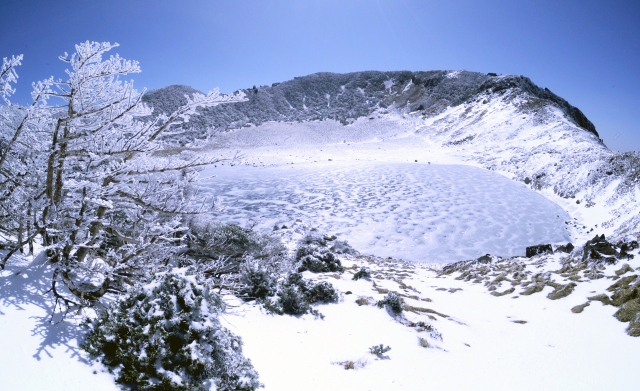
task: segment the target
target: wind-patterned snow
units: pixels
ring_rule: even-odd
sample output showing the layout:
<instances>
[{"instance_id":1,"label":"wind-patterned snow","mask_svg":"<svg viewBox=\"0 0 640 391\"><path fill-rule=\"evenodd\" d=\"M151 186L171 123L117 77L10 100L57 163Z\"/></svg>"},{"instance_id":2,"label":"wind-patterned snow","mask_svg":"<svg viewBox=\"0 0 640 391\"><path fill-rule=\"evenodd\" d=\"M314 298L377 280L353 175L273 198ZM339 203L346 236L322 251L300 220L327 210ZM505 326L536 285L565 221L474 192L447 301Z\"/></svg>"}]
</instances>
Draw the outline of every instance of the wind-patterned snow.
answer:
<instances>
[{"instance_id":1,"label":"wind-patterned snow","mask_svg":"<svg viewBox=\"0 0 640 391\"><path fill-rule=\"evenodd\" d=\"M493 172L462 165L434 165L398 163L348 163L330 162L269 167L241 167L217 168L206 172L218 176L203 183L203 190L214 194L222 199L225 211L217 216L219 220L244 226L253 221L258 221L257 227L268 229L300 219L321 230L347 241L360 252L392 257L417 262L451 262L476 258L487 253L504 256L524 255L526 246L544 243L565 243L571 239L564 223L571 218L561 207L522 185Z\"/></svg>"}]
</instances>

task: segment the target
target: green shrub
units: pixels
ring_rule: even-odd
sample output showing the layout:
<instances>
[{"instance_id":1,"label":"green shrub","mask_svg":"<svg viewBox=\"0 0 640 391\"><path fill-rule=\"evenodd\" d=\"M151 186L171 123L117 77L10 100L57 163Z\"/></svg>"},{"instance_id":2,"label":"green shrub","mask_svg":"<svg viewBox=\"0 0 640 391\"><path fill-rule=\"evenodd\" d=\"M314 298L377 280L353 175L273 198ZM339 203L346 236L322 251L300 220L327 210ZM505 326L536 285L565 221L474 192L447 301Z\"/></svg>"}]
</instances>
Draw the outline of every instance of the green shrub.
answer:
<instances>
[{"instance_id":1,"label":"green shrub","mask_svg":"<svg viewBox=\"0 0 640 391\"><path fill-rule=\"evenodd\" d=\"M277 298L274 302L270 301L266 301L264 305L268 311L279 314L299 315L310 313L316 316L323 317L317 310L313 309L310 305L316 303L333 303L338 302L339 298L338 293L330 283L326 282L321 282L316 284L303 278L301 274L297 273L291 273L280 286L277 293Z\"/></svg>"},{"instance_id":2,"label":"green shrub","mask_svg":"<svg viewBox=\"0 0 640 391\"><path fill-rule=\"evenodd\" d=\"M293 315L301 315L309 312L310 308L309 303L304 293L300 292L299 288L295 286L287 286L278 292L278 306L281 313Z\"/></svg>"},{"instance_id":3,"label":"green shrub","mask_svg":"<svg viewBox=\"0 0 640 391\"><path fill-rule=\"evenodd\" d=\"M299 247L296 254L296 260L301 264L298 268L298 272L309 271L318 273L319 272L343 272L344 270L339 259L326 247L319 247L311 244L309 245Z\"/></svg>"},{"instance_id":4,"label":"green shrub","mask_svg":"<svg viewBox=\"0 0 640 391\"><path fill-rule=\"evenodd\" d=\"M381 344L379 345L375 345L369 348L371 354L373 354L379 357L383 357L384 353L386 353L392 349L388 346L384 347L384 346L385 345Z\"/></svg>"},{"instance_id":5,"label":"green shrub","mask_svg":"<svg viewBox=\"0 0 640 391\"><path fill-rule=\"evenodd\" d=\"M306 293L307 300L310 304L317 303L336 303L340 300L338 294L332 285L328 282L322 281L317 284L313 285Z\"/></svg>"},{"instance_id":6,"label":"green shrub","mask_svg":"<svg viewBox=\"0 0 640 391\"><path fill-rule=\"evenodd\" d=\"M352 279L355 280L362 279L360 278L369 279L371 278L371 271L368 269L364 267L362 267L359 271L355 273Z\"/></svg>"},{"instance_id":7,"label":"green shrub","mask_svg":"<svg viewBox=\"0 0 640 391\"><path fill-rule=\"evenodd\" d=\"M246 300L257 299L263 299L275 295L277 284L277 279L276 275L263 265L257 262L247 262L241 267L240 278L240 282L243 286L238 293Z\"/></svg>"},{"instance_id":8,"label":"green shrub","mask_svg":"<svg viewBox=\"0 0 640 391\"><path fill-rule=\"evenodd\" d=\"M384 300L378 302L377 305L381 308L386 306L392 313L396 315L401 314L403 310L402 301L400 297L394 292L389 292Z\"/></svg>"},{"instance_id":9,"label":"green shrub","mask_svg":"<svg viewBox=\"0 0 640 391\"><path fill-rule=\"evenodd\" d=\"M242 339L220 325L218 314L224 310L224 305L219 296L207 288L199 277L174 274L166 274L155 278L151 284L136 288L110 306L94 321L81 347L93 356L98 357L114 373L116 382L126 387L144 391L174 391L235 390L252 391L262 386L258 381L258 375L250 361L242 355Z\"/></svg>"}]
</instances>

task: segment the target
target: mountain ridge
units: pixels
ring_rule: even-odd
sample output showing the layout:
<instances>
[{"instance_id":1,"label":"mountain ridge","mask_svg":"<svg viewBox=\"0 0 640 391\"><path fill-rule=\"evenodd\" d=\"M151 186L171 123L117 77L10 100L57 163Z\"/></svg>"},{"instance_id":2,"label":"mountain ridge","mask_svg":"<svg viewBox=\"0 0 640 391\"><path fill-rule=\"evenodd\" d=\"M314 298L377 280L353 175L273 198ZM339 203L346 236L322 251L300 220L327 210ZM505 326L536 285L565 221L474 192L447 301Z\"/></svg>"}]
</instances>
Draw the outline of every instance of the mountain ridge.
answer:
<instances>
[{"instance_id":1,"label":"mountain ridge","mask_svg":"<svg viewBox=\"0 0 640 391\"><path fill-rule=\"evenodd\" d=\"M272 121L296 122L331 119L347 124L358 118L369 115L378 109L393 107L410 111L423 111L428 114L439 111L438 106L457 106L485 91L499 92L515 88L556 105L578 126L599 137L594 125L580 110L546 88L541 88L524 76L486 74L477 72L436 70L412 72L408 71L366 71L341 74L337 73L321 72L266 86L243 89L247 97L246 102L203 109L200 116L182 126L199 136L212 128L225 131ZM158 114L162 112L170 113L186 102L185 94L200 92L188 86L173 85L164 88L151 90L143 97L143 101L156 109Z\"/></svg>"}]
</instances>

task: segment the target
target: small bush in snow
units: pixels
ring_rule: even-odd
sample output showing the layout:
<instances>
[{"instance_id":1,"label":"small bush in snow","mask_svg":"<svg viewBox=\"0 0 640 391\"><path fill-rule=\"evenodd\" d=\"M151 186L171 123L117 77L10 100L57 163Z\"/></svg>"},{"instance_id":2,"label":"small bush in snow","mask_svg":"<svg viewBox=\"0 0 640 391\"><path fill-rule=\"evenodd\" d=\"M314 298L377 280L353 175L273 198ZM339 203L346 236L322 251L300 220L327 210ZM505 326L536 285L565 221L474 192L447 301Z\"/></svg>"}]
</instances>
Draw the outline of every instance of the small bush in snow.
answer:
<instances>
[{"instance_id":1,"label":"small bush in snow","mask_svg":"<svg viewBox=\"0 0 640 391\"><path fill-rule=\"evenodd\" d=\"M300 246L296 254L296 261L301 262L297 272L302 272L308 270L312 272L343 272L344 270L339 259L326 247L319 247L312 245Z\"/></svg>"},{"instance_id":2,"label":"small bush in snow","mask_svg":"<svg viewBox=\"0 0 640 391\"><path fill-rule=\"evenodd\" d=\"M257 299L264 299L274 295L276 291L277 281L276 275L265 266L257 262L248 261L242 266L240 276L240 281L243 286L239 292L246 300Z\"/></svg>"},{"instance_id":3,"label":"small bush in snow","mask_svg":"<svg viewBox=\"0 0 640 391\"><path fill-rule=\"evenodd\" d=\"M333 303L338 302L339 299L338 294L332 285L328 282L322 281L317 284L313 285L306 293L307 299L311 304L316 303Z\"/></svg>"},{"instance_id":4,"label":"small bush in snow","mask_svg":"<svg viewBox=\"0 0 640 391\"><path fill-rule=\"evenodd\" d=\"M264 259L275 260L280 257L286 250L281 241L273 235L256 231L248 228L243 228L234 224L221 224L208 217L198 217L189 221L189 232L184 239L186 246L183 256L183 262L180 266L189 266L193 264L205 263L211 260L223 257L228 258L230 262L239 263L243 257L248 256Z\"/></svg>"},{"instance_id":5,"label":"small bush in snow","mask_svg":"<svg viewBox=\"0 0 640 391\"><path fill-rule=\"evenodd\" d=\"M248 359L242 355L242 340L221 325L217 315L225 309L220 297L203 285L202 280L194 276L187 277L175 274L167 274L156 278L152 284L134 289L109 307L92 323L92 327L81 347L107 365L116 377L116 382L126 387L144 391L238 390L251 391L263 386L258 382L258 375Z\"/></svg>"},{"instance_id":6,"label":"small bush in snow","mask_svg":"<svg viewBox=\"0 0 640 391\"><path fill-rule=\"evenodd\" d=\"M338 254L357 254L358 252L354 249L345 241L336 241L333 246L331 246L330 250Z\"/></svg>"},{"instance_id":7,"label":"small bush in snow","mask_svg":"<svg viewBox=\"0 0 640 391\"><path fill-rule=\"evenodd\" d=\"M392 349L388 346L384 347L384 346L385 345L381 344L380 345L376 345L369 348L371 354L373 354L379 357L381 357L386 353Z\"/></svg>"},{"instance_id":8,"label":"small bush in snow","mask_svg":"<svg viewBox=\"0 0 640 391\"><path fill-rule=\"evenodd\" d=\"M364 267L362 267L359 271L355 273L352 279L355 280L359 280L357 279L363 278L367 279L371 278L371 271L368 269Z\"/></svg>"},{"instance_id":9,"label":"small bush in snow","mask_svg":"<svg viewBox=\"0 0 640 391\"><path fill-rule=\"evenodd\" d=\"M298 287L294 286L287 286L278 292L278 301L277 303L280 313L294 315L301 315L309 312L310 308L308 300Z\"/></svg>"},{"instance_id":10,"label":"small bush in snow","mask_svg":"<svg viewBox=\"0 0 640 391\"><path fill-rule=\"evenodd\" d=\"M316 284L303 278L300 273L291 273L283 283L278 291L276 302L265 302L265 308L270 311L280 314L301 315L307 313L311 313L317 316L323 317L318 311L310 307L311 304L318 303L333 303L338 302L339 297L337 292L329 282L321 282Z\"/></svg>"},{"instance_id":11,"label":"small bush in snow","mask_svg":"<svg viewBox=\"0 0 640 391\"><path fill-rule=\"evenodd\" d=\"M393 313L397 315L403 312L403 308L401 299L395 292L391 292L387 294L384 300L380 301L376 304L381 308L387 306Z\"/></svg>"}]
</instances>

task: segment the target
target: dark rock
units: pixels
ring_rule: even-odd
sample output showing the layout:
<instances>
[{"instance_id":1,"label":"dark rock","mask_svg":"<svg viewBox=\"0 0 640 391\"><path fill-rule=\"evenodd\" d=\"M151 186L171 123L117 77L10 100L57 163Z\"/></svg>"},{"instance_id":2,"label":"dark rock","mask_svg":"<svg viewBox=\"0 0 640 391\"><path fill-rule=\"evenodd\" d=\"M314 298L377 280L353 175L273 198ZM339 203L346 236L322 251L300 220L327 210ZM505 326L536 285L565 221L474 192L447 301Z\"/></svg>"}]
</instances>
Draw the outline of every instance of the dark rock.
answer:
<instances>
[{"instance_id":1,"label":"dark rock","mask_svg":"<svg viewBox=\"0 0 640 391\"><path fill-rule=\"evenodd\" d=\"M487 76L497 77L497 74L495 73L487 73Z\"/></svg>"},{"instance_id":2,"label":"dark rock","mask_svg":"<svg viewBox=\"0 0 640 391\"><path fill-rule=\"evenodd\" d=\"M528 177L527 176L524 180L524 183L528 185L529 184L531 183L531 179Z\"/></svg>"},{"instance_id":3,"label":"dark rock","mask_svg":"<svg viewBox=\"0 0 640 391\"><path fill-rule=\"evenodd\" d=\"M597 234L593 239L589 240L584 246L583 258L583 262L594 261L598 263L615 264L620 259L633 257L626 252L626 246L625 251L620 252L616 250L615 246L606 240L604 234L599 236Z\"/></svg>"},{"instance_id":4,"label":"dark rock","mask_svg":"<svg viewBox=\"0 0 640 391\"><path fill-rule=\"evenodd\" d=\"M553 250L550 244L540 244L542 245L531 246L526 248L526 257L530 258L536 255L549 253L553 253Z\"/></svg>"},{"instance_id":5,"label":"dark rock","mask_svg":"<svg viewBox=\"0 0 640 391\"><path fill-rule=\"evenodd\" d=\"M478 258L476 261L478 263L484 264L489 263L491 263L492 259L490 255L491 254L487 254L483 256Z\"/></svg>"},{"instance_id":6,"label":"dark rock","mask_svg":"<svg viewBox=\"0 0 640 391\"><path fill-rule=\"evenodd\" d=\"M575 248L572 243L567 243L567 245L559 246L560 247L556 248L556 252L558 251L566 253L571 253L574 249Z\"/></svg>"}]
</instances>

